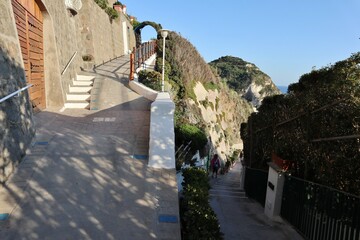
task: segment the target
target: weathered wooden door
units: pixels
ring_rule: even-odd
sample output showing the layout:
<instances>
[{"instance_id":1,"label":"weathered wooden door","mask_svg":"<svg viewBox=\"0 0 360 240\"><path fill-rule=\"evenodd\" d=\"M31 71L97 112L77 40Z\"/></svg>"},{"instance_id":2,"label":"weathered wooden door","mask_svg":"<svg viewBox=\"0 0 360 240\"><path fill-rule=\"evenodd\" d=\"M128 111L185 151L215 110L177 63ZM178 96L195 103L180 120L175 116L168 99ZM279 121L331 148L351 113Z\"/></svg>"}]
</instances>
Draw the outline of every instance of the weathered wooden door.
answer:
<instances>
[{"instance_id":1,"label":"weathered wooden door","mask_svg":"<svg viewBox=\"0 0 360 240\"><path fill-rule=\"evenodd\" d=\"M12 0L12 4L19 38L25 69L27 83L34 85L29 90L30 100L35 111L43 110L46 106L45 92L44 71L43 42L43 19L41 11L35 0Z\"/></svg>"}]
</instances>

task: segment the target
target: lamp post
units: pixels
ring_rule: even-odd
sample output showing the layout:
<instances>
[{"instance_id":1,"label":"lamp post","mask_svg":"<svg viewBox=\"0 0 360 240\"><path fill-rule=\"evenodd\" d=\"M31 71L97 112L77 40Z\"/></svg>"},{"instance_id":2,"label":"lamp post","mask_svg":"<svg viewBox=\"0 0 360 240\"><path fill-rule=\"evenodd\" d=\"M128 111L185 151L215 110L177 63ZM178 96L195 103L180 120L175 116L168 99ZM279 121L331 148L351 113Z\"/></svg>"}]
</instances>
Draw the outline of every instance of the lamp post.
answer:
<instances>
[{"instance_id":1,"label":"lamp post","mask_svg":"<svg viewBox=\"0 0 360 240\"><path fill-rule=\"evenodd\" d=\"M163 38L163 58L162 63L163 61L162 68L162 85L161 83L162 88L162 92L164 92L164 82L165 66L165 40L168 35L168 31L170 30L162 29L160 31L161 35Z\"/></svg>"}]
</instances>

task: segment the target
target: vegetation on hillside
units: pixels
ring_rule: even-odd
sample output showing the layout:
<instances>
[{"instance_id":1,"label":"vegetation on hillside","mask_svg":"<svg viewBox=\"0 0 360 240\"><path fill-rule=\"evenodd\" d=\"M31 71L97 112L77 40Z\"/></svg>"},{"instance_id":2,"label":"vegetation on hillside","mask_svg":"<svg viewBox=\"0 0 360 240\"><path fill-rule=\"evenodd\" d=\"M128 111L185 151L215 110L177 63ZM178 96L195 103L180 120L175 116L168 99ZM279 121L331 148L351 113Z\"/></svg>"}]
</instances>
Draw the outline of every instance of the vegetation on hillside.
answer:
<instances>
[{"instance_id":1,"label":"vegetation on hillside","mask_svg":"<svg viewBox=\"0 0 360 240\"><path fill-rule=\"evenodd\" d=\"M269 76L264 73L255 65L251 63L247 62L240 58L236 57L229 56L225 56L208 63L214 70L228 86L246 98L248 98L245 94L251 84L255 84L258 86L262 86L262 89L259 94L265 96L269 96L273 95L280 94L280 92L276 86L274 85Z\"/></svg>"},{"instance_id":2,"label":"vegetation on hillside","mask_svg":"<svg viewBox=\"0 0 360 240\"><path fill-rule=\"evenodd\" d=\"M360 76L360 53L356 53L346 60L340 61L333 65L316 70L302 76L298 82L289 86L288 95L281 95L265 98L257 114L253 113L246 124L242 124L241 134L244 141L245 158L248 165L258 168L267 168L266 163L271 160L271 154L275 153L283 159L293 161L292 174L299 177L355 194L360 195Z\"/></svg>"},{"instance_id":3,"label":"vegetation on hillside","mask_svg":"<svg viewBox=\"0 0 360 240\"><path fill-rule=\"evenodd\" d=\"M240 123L246 120L252 110L249 104L239 96L236 92L232 90L217 77L192 44L181 36L171 31L166 39L165 66L165 87L170 93L176 105L175 116L175 122L177 130L184 125L194 125L209 137L209 132L216 132L220 139L212 139L213 146L216 150L220 146L226 144L230 146L235 143L240 142ZM193 88L199 83L201 83L210 96L219 96L215 99L198 100ZM201 109L208 109L214 112L216 116L216 122L211 123L204 121ZM157 54L156 70L161 72L162 62L162 48L159 47ZM185 142L180 141L175 142L178 147ZM162 45L162 37L158 41L158 46ZM197 149L198 146L191 149L194 153ZM178 140L183 138L176 138ZM230 155L232 153L225 153Z\"/></svg>"}]
</instances>

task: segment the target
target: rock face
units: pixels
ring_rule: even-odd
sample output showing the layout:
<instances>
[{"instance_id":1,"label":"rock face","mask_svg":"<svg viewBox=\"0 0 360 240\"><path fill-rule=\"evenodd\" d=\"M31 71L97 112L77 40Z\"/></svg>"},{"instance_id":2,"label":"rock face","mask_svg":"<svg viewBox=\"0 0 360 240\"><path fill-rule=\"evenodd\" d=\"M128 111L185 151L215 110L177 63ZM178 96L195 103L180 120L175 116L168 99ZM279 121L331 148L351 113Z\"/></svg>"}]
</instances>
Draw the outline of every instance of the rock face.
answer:
<instances>
[{"instance_id":1,"label":"rock face","mask_svg":"<svg viewBox=\"0 0 360 240\"><path fill-rule=\"evenodd\" d=\"M20 159L24 156L25 152L31 141L35 131L32 119L32 113L27 91L24 91L18 96L10 98L0 103L0 183L3 183L13 171ZM8 7L7 3L2 2L0 5L0 15L7 17L0 18L0 32L7 35L4 37L0 37L0 98L2 98L25 86L26 86L25 75L15 25L10 18L12 9Z\"/></svg>"},{"instance_id":2,"label":"rock face","mask_svg":"<svg viewBox=\"0 0 360 240\"><path fill-rule=\"evenodd\" d=\"M252 112L252 106L236 92L221 82L191 43L177 34L172 32L169 37L166 43L168 47L166 55L166 60L171 64L166 64L167 73L170 81L172 95L176 104L176 122L189 123L198 126L206 131L210 141L213 150L217 152L223 160L232 155L235 150L242 149L242 141L240 137L240 126ZM158 59L158 66L161 66L161 59Z\"/></svg>"},{"instance_id":3,"label":"rock face","mask_svg":"<svg viewBox=\"0 0 360 240\"><path fill-rule=\"evenodd\" d=\"M247 62L240 58L229 56L225 56L213 61L209 63L214 69L217 74L227 83L229 87L233 89L241 95L247 100L255 107L261 106L261 101L267 96L277 95L281 93L279 89L275 85L272 81L270 77L264 73L254 64Z\"/></svg>"},{"instance_id":4,"label":"rock face","mask_svg":"<svg viewBox=\"0 0 360 240\"><path fill-rule=\"evenodd\" d=\"M234 92L224 86L223 88L212 90L207 90L202 83L197 82L194 88L194 92L196 97L196 101L189 99L187 102L188 108L192 110L189 116L190 120L194 123L203 122L205 125L213 147L223 160L225 160L227 156L230 156L234 150L242 149L243 147L242 141L240 137L240 124L251 114L252 110L251 106Z\"/></svg>"}]
</instances>

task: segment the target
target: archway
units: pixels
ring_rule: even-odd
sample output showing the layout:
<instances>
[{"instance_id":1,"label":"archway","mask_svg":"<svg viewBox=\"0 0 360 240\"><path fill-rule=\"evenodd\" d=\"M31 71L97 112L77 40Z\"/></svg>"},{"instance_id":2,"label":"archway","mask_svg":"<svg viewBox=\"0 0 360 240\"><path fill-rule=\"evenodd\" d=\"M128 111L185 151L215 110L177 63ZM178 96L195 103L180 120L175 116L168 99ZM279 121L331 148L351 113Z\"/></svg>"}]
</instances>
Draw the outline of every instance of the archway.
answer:
<instances>
[{"instance_id":1,"label":"archway","mask_svg":"<svg viewBox=\"0 0 360 240\"><path fill-rule=\"evenodd\" d=\"M134 29L136 41L136 47L138 48L141 44L141 30L146 26L150 26L154 28L159 35L159 30L163 29L162 28L161 24L158 24L154 22L149 21L145 21L141 23Z\"/></svg>"}]
</instances>

